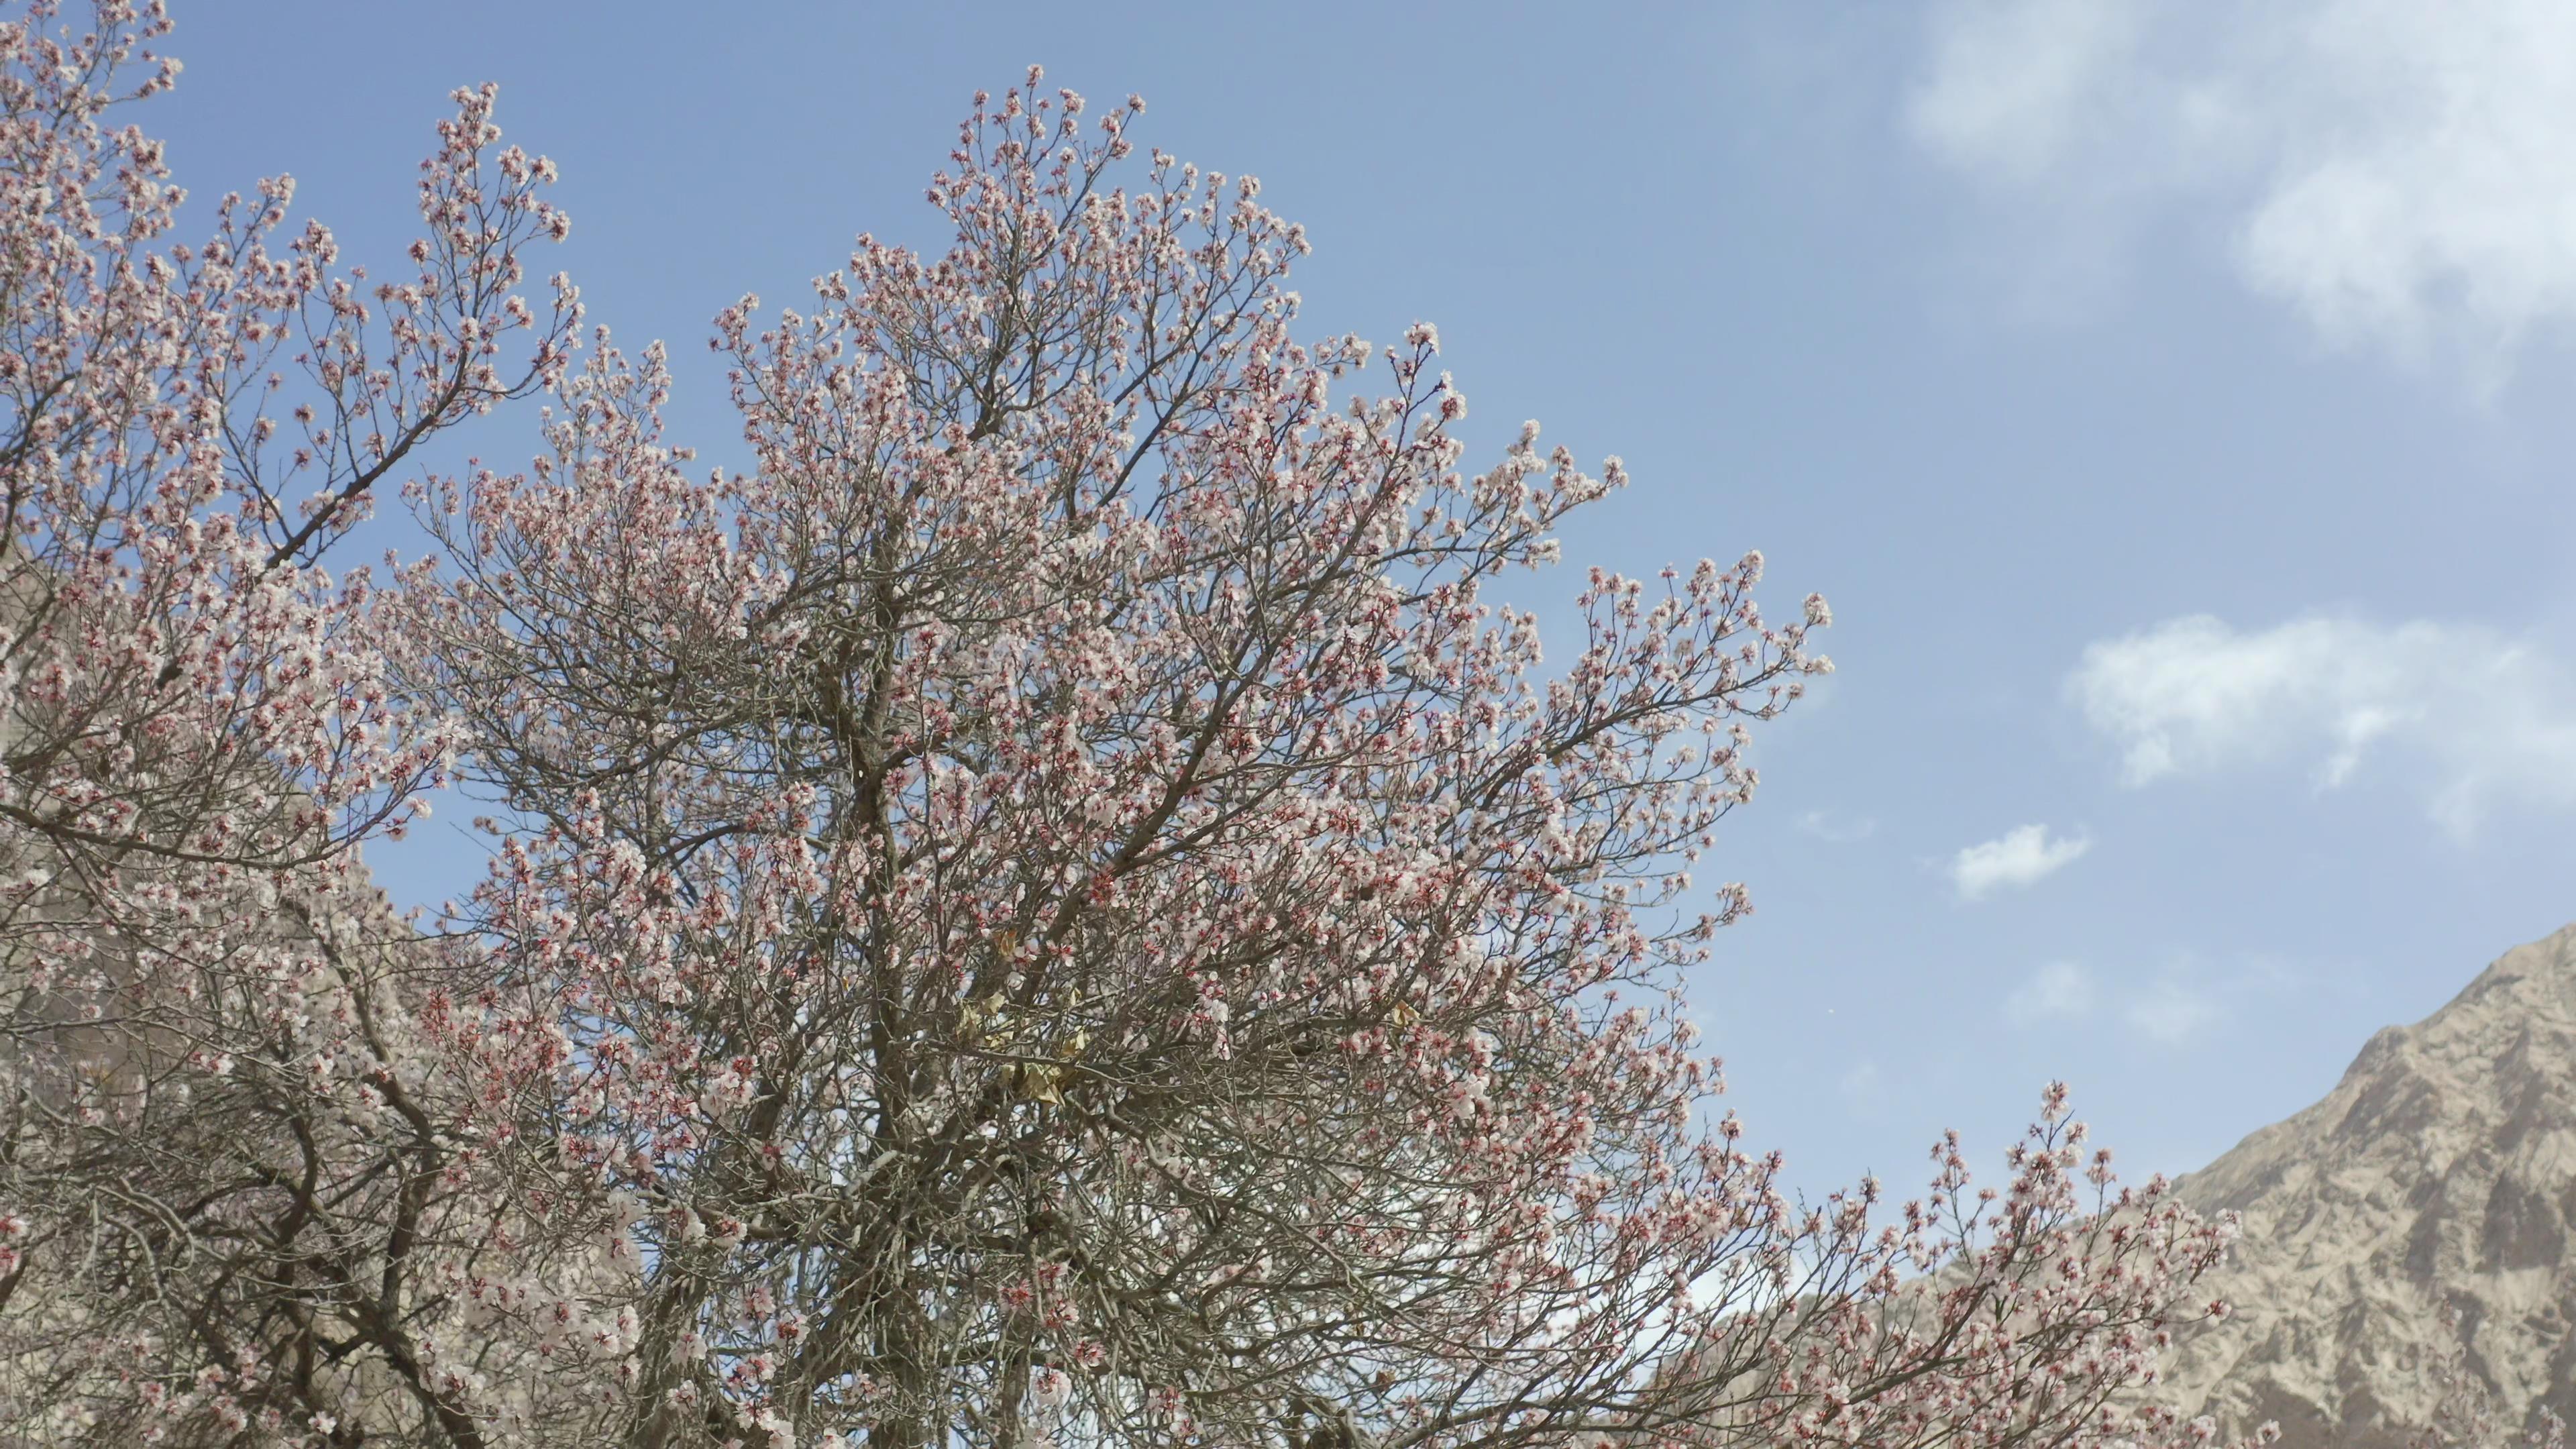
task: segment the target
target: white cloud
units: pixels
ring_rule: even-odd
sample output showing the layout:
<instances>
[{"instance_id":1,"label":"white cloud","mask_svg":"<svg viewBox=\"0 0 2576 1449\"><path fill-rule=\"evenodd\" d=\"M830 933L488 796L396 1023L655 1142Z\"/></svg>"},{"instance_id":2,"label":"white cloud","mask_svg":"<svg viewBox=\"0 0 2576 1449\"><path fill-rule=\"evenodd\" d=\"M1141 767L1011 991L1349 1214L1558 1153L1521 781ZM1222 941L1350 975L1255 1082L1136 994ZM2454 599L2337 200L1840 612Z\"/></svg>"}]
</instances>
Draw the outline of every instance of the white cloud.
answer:
<instances>
[{"instance_id":1,"label":"white cloud","mask_svg":"<svg viewBox=\"0 0 2576 1449\"><path fill-rule=\"evenodd\" d=\"M1960 849L1947 868L1962 898L1977 901L1999 888L2025 888L2076 860L2090 848L2089 837L2049 839L2045 825L2031 824L2015 828L2000 838Z\"/></svg>"},{"instance_id":2,"label":"white cloud","mask_svg":"<svg viewBox=\"0 0 2576 1449\"><path fill-rule=\"evenodd\" d=\"M2293 306L2329 339L2372 343L2411 360L2447 355L2495 381L2526 334L2576 320L2576 7L2559 0L2287 0L2264 6L2208 0L1948 0L1935 16L1924 74L1907 111L1912 134L1951 166L2055 204L2097 210L2159 196L2203 199L2223 208L2238 274L2252 289Z\"/></svg>"},{"instance_id":3,"label":"white cloud","mask_svg":"<svg viewBox=\"0 0 2576 1449\"><path fill-rule=\"evenodd\" d=\"M1878 821L1870 816L1840 821L1825 811L1809 811L1800 816L1796 823L1800 831L1830 843L1841 844L1853 843L1870 838L1878 828Z\"/></svg>"},{"instance_id":4,"label":"white cloud","mask_svg":"<svg viewBox=\"0 0 2576 1449\"><path fill-rule=\"evenodd\" d=\"M2091 973L2077 963L2060 961L2045 965L2011 992L2004 1003L2005 1016L2012 1025L2027 1027L2051 1021L2074 1021L2088 1018L2094 1011L2098 992Z\"/></svg>"},{"instance_id":5,"label":"white cloud","mask_svg":"<svg viewBox=\"0 0 2576 1449\"><path fill-rule=\"evenodd\" d=\"M2065 687L2090 724L2122 750L2122 774L2131 786L2286 757L2303 759L2319 789L2335 789L2362 777L2369 756L2396 753L2410 766L2399 778L2423 792L2426 810L2456 835L2466 835L2492 801L2509 797L2560 809L2576 805L2576 673L2542 651L2477 628L2418 621L2387 627L2347 618L2308 618L2245 634L2214 618L2194 615L2088 647Z\"/></svg>"}]
</instances>

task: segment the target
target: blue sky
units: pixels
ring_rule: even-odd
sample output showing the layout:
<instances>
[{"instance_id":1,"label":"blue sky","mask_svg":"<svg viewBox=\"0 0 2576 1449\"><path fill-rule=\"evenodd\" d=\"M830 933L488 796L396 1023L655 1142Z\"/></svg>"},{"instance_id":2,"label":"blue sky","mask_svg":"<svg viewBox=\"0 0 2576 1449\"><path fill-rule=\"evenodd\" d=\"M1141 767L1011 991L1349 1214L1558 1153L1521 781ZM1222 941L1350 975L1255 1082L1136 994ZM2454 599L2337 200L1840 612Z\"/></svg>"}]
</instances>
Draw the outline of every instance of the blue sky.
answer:
<instances>
[{"instance_id":1,"label":"blue sky","mask_svg":"<svg viewBox=\"0 0 2576 1449\"><path fill-rule=\"evenodd\" d=\"M1689 988L1757 1141L1786 1148L1811 1183L1877 1170L1904 1186L1944 1125L2000 1148L2056 1075L2131 1171L2188 1169L2323 1093L2373 1029L2436 1008L2494 955L2576 919L2576 491L2576 408L2576 10L2507 0L2039 3L1569 7L621 5L457 0L436 7L180 0L181 90L146 114L201 197L287 170L354 260L394 259L411 234L411 172L454 85L497 79L509 137L558 160L575 232L561 259L624 342L670 338L681 370L674 431L720 462L740 452L703 340L713 313L745 290L790 303L860 232L937 243L921 193L974 89L1007 85L1028 62L1095 98L1146 95L1145 142L1265 182L1264 201L1308 226L1318 249L1296 278L1315 328L1385 338L1426 317L1496 449L1523 416L1588 458L1621 453L1637 481L1568 536L1568 560L1635 571L1762 547L1777 609L1815 588L1834 601L1836 676L1756 745L1765 783L1702 876L1747 880L1758 908ZM463 880L469 855L437 831L375 859L397 896L433 900ZM532 450L530 429L474 439L495 460ZM1522 603L1561 606L1572 573L1529 586Z\"/></svg>"}]
</instances>

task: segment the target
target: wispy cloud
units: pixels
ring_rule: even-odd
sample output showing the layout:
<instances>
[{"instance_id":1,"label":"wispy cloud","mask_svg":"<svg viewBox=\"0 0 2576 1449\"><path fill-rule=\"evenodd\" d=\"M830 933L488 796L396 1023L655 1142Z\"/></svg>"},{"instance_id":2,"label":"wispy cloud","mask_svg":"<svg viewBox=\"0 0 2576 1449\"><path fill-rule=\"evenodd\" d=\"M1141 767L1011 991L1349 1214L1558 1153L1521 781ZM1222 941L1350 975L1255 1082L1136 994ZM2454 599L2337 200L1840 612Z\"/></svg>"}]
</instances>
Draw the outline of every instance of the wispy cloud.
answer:
<instances>
[{"instance_id":1,"label":"wispy cloud","mask_svg":"<svg viewBox=\"0 0 2576 1449\"><path fill-rule=\"evenodd\" d=\"M2169 959L2163 966L2110 976L2077 961L2051 961L2016 983L2002 1000L2002 1015L2016 1029L2080 1025L2107 1017L2130 1034L2166 1048L2192 1047L2234 1022L2257 1000L2300 987L2302 976L2275 958L2253 955L2237 958L2229 969L2220 972L2186 954Z\"/></svg>"},{"instance_id":2,"label":"wispy cloud","mask_svg":"<svg viewBox=\"0 0 2576 1449\"><path fill-rule=\"evenodd\" d=\"M2182 1046L2201 1036L2226 1014L2217 993L2204 984L2169 975L2155 979L2123 1001L2120 1011L2124 1024L2137 1033L2166 1046Z\"/></svg>"},{"instance_id":3,"label":"wispy cloud","mask_svg":"<svg viewBox=\"0 0 2576 1449\"><path fill-rule=\"evenodd\" d=\"M2067 160L2098 122L2098 88L2130 67L2148 15L2138 0L2088 0L2084 3L2000 3L1953 3L1937 11L1926 74L1913 98L1907 117L1917 140L1954 165L2022 183L2040 182Z\"/></svg>"},{"instance_id":4,"label":"wispy cloud","mask_svg":"<svg viewBox=\"0 0 2576 1449\"><path fill-rule=\"evenodd\" d=\"M2098 992L2090 971L2075 962L2063 961L2048 963L2014 989L2004 1001L2005 1018L2016 1026L2033 1026L2054 1021L2081 1021L2094 1013Z\"/></svg>"},{"instance_id":5,"label":"wispy cloud","mask_svg":"<svg viewBox=\"0 0 2576 1449\"><path fill-rule=\"evenodd\" d=\"M1874 1061L1864 1059L1847 1070L1838 1081L1838 1089L1848 1110L1854 1114L1865 1118L1878 1116L1886 1103L1881 1074Z\"/></svg>"},{"instance_id":6,"label":"wispy cloud","mask_svg":"<svg viewBox=\"0 0 2576 1449\"><path fill-rule=\"evenodd\" d=\"M2043 207L2134 208L2142 198L2191 198L2223 209L2243 284L2294 308L2329 339L2367 343L2412 360L2448 354L2499 377L2528 333L2576 321L2576 151L2566 144L2576 105L2576 9L2557 0L2456 0L2440 5L2389 4L2384 0L2289 0L2254 7L2207 0L1947 0L1934 14L1924 68L1906 115L1913 137L1940 160Z\"/></svg>"},{"instance_id":7,"label":"wispy cloud","mask_svg":"<svg viewBox=\"0 0 2576 1449\"><path fill-rule=\"evenodd\" d=\"M2576 671L2542 651L2477 628L2418 621L2388 627L2345 618L2310 618L2255 632L2239 632L2216 618L2195 615L2087 647L2065 688L2088 722L2121 750L2122 776L2133 786L2287 757L2302 761L2319 789L2337 789L2361 776L2370 755L2403 753L2414 767L2396 778L2424 791L2429 812L2456 835L2466 835L2489 804L2506 796L2558 808L2576 807Z\"/></svg>"},{"instance_id":8,"label":"wispy cloud","mask_svg":"<svg viewBox=\"0 0 2576 1449\"><path fill-rule=\"evenodd\" d=\"M1870 838L1878 830L1878 821L1873 817L1862 817L1846 820L1837 818L1825 811L1809 811L1799 817L1795 825L1802 832L1830 843L1840 844L1853 843Z\"/></svg>"},{"instance_id":9,"label":"wispy cloud","mask_svg":"<svg viewBox=\"0 0 2576 1449\"><path fill-rule=\"evenodd\" d=\"M2003 888L2027 888L2082 856L2091 847L2089 837L2051 839L2044 824L2031 824L2015 828L1999 838L1963 848L1950 860L1948 871L1962 899L1975 901Z\"/></svg>"}]
</instances>

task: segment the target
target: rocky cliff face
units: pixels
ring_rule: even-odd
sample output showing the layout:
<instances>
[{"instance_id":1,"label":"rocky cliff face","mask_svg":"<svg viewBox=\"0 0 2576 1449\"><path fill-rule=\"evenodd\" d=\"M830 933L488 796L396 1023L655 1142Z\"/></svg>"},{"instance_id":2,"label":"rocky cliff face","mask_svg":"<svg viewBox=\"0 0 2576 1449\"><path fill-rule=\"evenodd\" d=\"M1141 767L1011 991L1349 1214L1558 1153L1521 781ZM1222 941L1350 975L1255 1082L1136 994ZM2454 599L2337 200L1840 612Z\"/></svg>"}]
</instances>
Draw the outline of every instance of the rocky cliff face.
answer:
<instances>
[{"instance_id":1,"label":"rocky cliff face","mask_svg":"<svg viewBox=\"0 0 2576 1449\"><path fill-rule=\"evenodd\" d=\"M2277 1419L2286 1449L2394 1449L2433 1414L2435 1369L2455 1342L2494 1395L2500 1425L2519 1426L2543 1404L2576 1420L2576 1261L2569 1256L2576 1214L2576 926L2506 954L2432 1017L2374 1035L2328 1097L2296 1116L2258 1132L2180 1185L2184 1198L2203 1210L2237 1209L2245 1233L2218 1289L2238 1307L2233 1319L2186 1337L2168 1363L2167 1403L2199 1404L2232 1432Z\"/></svg>"}]
</instances>

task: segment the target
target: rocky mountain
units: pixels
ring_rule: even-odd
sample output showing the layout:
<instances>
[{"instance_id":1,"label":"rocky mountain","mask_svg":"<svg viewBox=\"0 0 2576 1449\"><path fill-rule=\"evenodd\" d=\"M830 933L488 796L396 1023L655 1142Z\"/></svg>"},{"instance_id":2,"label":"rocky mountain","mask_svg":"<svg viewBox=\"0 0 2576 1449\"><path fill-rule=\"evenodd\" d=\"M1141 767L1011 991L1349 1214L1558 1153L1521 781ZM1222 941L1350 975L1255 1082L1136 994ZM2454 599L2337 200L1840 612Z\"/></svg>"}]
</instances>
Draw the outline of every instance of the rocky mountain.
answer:
<instances>
[{"instance_id":1,"label":"rocky mountain","mask_svg":"<svg viewBox=\"0 0 2576 1449\"><path fill-rule=\"evenodd\" d=\"M2569 1255L2576 1214L2576 925L2504 955L2443 1008L2419 1023L2378 1032L2323 1101L2252 1136L2180 1185L2184 1198L2203 1210L2236 1209L2245 1233L2218 1289L2237 1306L2233 1318L2187 1336L2168 1363L2167 1403L2200 1404L2231 1434L2277 1419L2286 1449L2394 1449L2432 1415L2443 1357L2464 1343L2468 1367L2492 1392L2500 1426L2519 1427L2544 1404L2576 1420L2576 1263Z\"/></svg>"}]
</instances>

